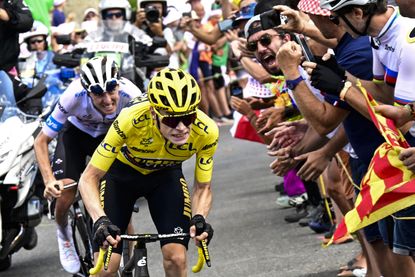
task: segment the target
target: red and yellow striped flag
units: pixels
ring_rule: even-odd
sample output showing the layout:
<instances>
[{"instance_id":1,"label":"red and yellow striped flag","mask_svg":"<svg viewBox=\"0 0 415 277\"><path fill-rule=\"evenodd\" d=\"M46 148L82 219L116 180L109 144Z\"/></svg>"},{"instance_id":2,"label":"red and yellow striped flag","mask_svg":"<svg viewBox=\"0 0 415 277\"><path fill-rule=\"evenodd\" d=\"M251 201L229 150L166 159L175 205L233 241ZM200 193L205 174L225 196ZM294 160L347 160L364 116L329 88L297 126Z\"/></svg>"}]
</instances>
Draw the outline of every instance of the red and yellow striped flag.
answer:
<instances>
[{"instance_id":1,"label":"red and yellow striped flag","mask_svg":"<svg viewBox=\"0 0 415 277\"><path fill-rule=\"evenodd\" d=\"M348 234L356 231L360 229L392 214L415 204L415 174L404 166L398 157L401 150L410 147L400 131L396 127L393 121L374 112L374 106L378 105L374 99L366 91L359 83L358 86L366 99L369 112L374 123L385 139L384 143L378 147L372 159L367 172L360 185L361 191L356 200L354 209L348 212L338 226L330 243Z\"/></svg>"}]
</instances>

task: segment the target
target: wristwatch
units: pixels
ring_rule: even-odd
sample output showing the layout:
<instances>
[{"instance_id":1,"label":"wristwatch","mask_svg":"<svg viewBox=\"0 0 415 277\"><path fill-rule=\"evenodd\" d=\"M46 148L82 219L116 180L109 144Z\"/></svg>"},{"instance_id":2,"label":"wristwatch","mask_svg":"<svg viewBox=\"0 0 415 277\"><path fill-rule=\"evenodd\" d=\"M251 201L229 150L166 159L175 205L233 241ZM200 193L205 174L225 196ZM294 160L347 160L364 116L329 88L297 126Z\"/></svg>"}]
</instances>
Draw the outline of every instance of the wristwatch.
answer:
<instances>
[{"instance_id":1,"label":"wristwatch","mask_svg":"<svg viewBox=\"0 0 415 277\"><path fill-rule=\"evenodd\" d=\"M292 92L300 82L304 80L305 79L301 76L299 76L299 77L293 80L286 80L286 84L287 88L291 90Z\"/></svg>"},{"instance_id":2,"label":"wristwatch","mask_svg":"<svg viewBox=\"0 0 415 277\"><path fill-rule=\"evenodd\" d=\"M345 98L346 94L351 86L352 86L352 83L350 81L346 81L344 84L344 86L341 91L339 95L339 98L343 101L345 101Z\"/></svg>"}]
</instances>

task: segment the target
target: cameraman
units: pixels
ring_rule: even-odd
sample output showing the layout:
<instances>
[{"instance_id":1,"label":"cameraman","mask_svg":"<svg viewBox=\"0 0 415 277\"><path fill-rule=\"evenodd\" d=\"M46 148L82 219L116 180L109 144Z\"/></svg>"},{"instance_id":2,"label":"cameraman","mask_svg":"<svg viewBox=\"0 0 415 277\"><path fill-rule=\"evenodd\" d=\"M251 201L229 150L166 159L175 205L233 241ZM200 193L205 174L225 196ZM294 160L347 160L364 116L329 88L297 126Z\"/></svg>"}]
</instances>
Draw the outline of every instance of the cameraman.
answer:
<instances>
[{"instance_id":1,"label":"cameraman","mask_svg":"<svg viewBox=\"0 0 415 277\"><path fill-rule=\"evenodd\" d=\"M116 42L129 43L132 37L135 41L140 41L144 43L151 43L152 39L142 30L133 25L129 22L131 15L131 6L127 0L101 0L99 4L99 11L103 20L99 25L97 30L89 34L85 39L85 43L102 42ZM142 69L142 76L137 76L134 63L134 57L130 54L124 54L122 58L122 64L120 66L122 76L130 80L135 81L136 85L141 89L143 88L143 83L145 78L144 73L144 69Z\"/></svg>"}]
</instances>

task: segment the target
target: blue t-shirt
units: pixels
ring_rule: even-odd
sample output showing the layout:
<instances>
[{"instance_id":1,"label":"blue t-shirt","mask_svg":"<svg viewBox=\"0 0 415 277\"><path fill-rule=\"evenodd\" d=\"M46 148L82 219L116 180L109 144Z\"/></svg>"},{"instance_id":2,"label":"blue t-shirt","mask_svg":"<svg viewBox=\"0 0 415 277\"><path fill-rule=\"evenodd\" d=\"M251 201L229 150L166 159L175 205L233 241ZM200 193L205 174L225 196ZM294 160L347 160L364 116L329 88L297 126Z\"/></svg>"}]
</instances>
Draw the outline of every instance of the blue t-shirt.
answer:
<instances>
[{"instance_id":1,"label":"blue t-shirt","mask_svg":"<svg viewBox=\"0 0 415 277\"><path fill-rule=\"evenodd\" d=\"M338 96L326 95L324 99L332 105L351 111L343 123L348 139L360 160L367 166L368 166L377 148L385 141L379 131L371 120L369 120L345 102L340 100ZM368 36L361 37L354 39L346 32L334 50L336 59L341 66L358 78L368 80L372 80L372 60L373 62L372 50Z\"/></svg>"},{"instance_id":2,"label":"blue t-shirt","mask_svg":"<svg viewBox=\"0 0 415 277\"><path fill-rule=\"evenodd\" d=\"M65 23L65 16L64 12L63 12L59 10L55 9L53 10L52 19L52 26L59 26L61 24Z\"/></svg>"}]
</instances>

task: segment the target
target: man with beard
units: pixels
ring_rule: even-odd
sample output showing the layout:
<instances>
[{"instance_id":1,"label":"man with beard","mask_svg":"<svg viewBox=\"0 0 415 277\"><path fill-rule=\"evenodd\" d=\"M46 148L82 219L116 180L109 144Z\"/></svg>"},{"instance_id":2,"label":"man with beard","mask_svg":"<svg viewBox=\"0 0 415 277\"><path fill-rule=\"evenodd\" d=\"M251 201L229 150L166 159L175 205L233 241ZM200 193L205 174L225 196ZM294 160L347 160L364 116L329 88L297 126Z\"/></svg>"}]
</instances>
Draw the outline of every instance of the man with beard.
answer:
<instances>
[{"instance_id":1,"label":"man with beard","mask_svg":"<svg viewBox=\"0 0 415 277\"><path fill-rule=\"evenodd\" d=\"M89 34L85 39L85 43L104 42L116 42L129 43L130 37L132 37L137 41L147 44L151 43L152 39L142 30L133 25L129 22L131 15L131 6L127 0L101 0L99 4L99 9L102 19L102 24L100 24L97 30ZM129 53L127 54L123 54L121 64L119 64L122 76L130 80L135 81L136 85L143 91L143 84L145 77L145 68L142 69L143 76L136 76L136 73L134 63L134 57Z\"/></svg>"}]
</instances>

